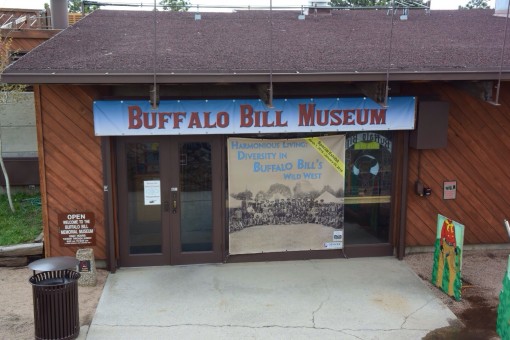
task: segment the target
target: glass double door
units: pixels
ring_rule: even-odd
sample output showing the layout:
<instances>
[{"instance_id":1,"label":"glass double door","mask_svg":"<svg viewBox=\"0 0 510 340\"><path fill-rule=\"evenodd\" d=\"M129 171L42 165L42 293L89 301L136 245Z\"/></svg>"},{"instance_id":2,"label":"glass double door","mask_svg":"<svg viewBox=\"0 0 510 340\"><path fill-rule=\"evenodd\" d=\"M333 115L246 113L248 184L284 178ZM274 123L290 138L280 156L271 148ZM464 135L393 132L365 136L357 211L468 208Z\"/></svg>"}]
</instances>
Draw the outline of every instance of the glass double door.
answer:
<instances>
[{"instance_id":1,"label":"glass double door","mask_svg":"<svg viewBox=\"0 0 510 340\"><path fill-rule=\"evenodd\" d=\"M222 157L221 138L216 136L162 136L160 137L125 137L117 139L117 165L119 260L121 266L137 266L221 262L223 254L222 245L223 235L222 194Z\"/></svg>"}]
</instances>

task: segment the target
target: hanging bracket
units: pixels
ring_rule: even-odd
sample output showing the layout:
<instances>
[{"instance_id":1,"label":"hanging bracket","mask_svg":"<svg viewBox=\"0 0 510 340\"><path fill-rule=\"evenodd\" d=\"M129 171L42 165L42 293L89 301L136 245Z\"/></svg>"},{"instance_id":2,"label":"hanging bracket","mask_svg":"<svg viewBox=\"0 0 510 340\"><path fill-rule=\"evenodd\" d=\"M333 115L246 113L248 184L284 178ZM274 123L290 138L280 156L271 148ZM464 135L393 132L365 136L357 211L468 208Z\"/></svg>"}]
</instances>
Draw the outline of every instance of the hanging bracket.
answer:
<instances>
[{"instance_id":1,"label":"hanging bracket","mask_svg":"<svg viewBox=\"0 0 510 340\"><path fill-rule=\"evenodd\" d=\"M264 102L267 107L272 107L272 84L270 83L268 84L258 84L256 85L257 93L260 99Z\"/></svg>"},{"instance_id":2,"label":"hanging bracket","mask_svg":"<svg viewBox=\"0 0 510 340\"><path fill-rule=\"evenodd\" d=\"M159 95L159 84L153 84L155 85L150 85L150 104L152 109L155 110L158 108L160 100Z\"/></svg>"}]
</instances>

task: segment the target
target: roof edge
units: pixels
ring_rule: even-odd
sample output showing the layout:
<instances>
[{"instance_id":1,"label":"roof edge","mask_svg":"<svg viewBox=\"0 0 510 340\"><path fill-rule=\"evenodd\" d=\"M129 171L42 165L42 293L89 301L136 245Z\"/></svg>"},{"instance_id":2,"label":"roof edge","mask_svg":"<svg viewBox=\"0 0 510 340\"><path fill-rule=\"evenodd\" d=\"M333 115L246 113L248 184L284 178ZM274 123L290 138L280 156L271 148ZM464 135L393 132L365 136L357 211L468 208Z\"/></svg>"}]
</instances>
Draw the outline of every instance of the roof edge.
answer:
<instances>
[{"instance_id":1,"label":"roof edge","mask_svg":"<svg viewBox=\"0 0 510 340\"><path fill-rule=\"evenodd\" d=\"M315 82L385 81L388 75L390 81L439 81L462 80L492 80L497 79L510 80L510 70L502 72L491 70L475 70L471 71L454 71L450 72L440 71L416 71L412 72L404 71L386 73L386 71L376 72L320 72L272 73L272 81L276 83ZM15 84L125 84L145 84L154 82L154 73L129 73L58 73L54 72L42 73L7 72L1 75L1 82ZM156 81L161 84L180 84L185 83L189 84L204 83L265 83L269 81L270 72L252 73L156 73Z\"/></svg>"}]
</instances>

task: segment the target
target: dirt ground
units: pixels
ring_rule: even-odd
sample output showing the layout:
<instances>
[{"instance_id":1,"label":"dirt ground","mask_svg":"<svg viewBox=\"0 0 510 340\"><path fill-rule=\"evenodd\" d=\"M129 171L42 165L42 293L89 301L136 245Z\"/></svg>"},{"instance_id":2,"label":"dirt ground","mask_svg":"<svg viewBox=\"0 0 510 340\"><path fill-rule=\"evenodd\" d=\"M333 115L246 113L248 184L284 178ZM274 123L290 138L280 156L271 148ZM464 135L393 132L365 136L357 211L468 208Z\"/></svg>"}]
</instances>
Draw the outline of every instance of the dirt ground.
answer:
<instances>
[{"instance_id":1,"label":"dirt ground","mask_svg":"<svg viewBox=\"0 0 510 340\"><path fill-rule=\"evenodd\" d=\"M463 258L463 267L462 272L463 282L462 301L456 301L448 297L430 283L433 253L414 254L406 256L405 261L437 296L458 316L460 322L453 324L449 327L432 332L424 339L460 339L464 340L491 339L499 339L495 331L497 310L503 277L506 272L510 250L479 250L475 251L465 251ZM0 268L0 339L34 339L32 288L28 280L32 273L27 267L21 268ZM98 284L94 287L79 287L79 297L80 325L90 325L108 273L103 270L98 270Z\"/></svg>"},{"instance_id":2,"label":"dirt ground","mask_svg":"<svg viewBox=\"0 0 510 340\"><path fill-rule=\"evenodd\" d=\"M34 324L32 287L28 280L34 273L26 267L16 268L0 267L0 339L4 339L8 340L13 339L19 340L28 339L34 339ZM103 270L97 270L97 285L94 287L78 287L79 301L80 325L90 325L107 276L107 271Z\"/></svg>"},{"instance_id":3,"label":"dirt ground","mask_svg":"<svg viewBox=\"0 0 510 340\"><path fill-rule=\"evenodd\" d=\"M496 330L497 309L499 302L499 296L502 286L502 281L507 269L510 250L466 250L463 255L462 274L463 283L461 301L456 301L442 292L430 283L432 272L433 253L414 254L406 256L404 261L424 280L429 288L456 314L460 322L445 328L437 330L429 334L425 339L429 340L436 339L447 339L478 340L499 339Z\"/></svg>"}]
</instances>

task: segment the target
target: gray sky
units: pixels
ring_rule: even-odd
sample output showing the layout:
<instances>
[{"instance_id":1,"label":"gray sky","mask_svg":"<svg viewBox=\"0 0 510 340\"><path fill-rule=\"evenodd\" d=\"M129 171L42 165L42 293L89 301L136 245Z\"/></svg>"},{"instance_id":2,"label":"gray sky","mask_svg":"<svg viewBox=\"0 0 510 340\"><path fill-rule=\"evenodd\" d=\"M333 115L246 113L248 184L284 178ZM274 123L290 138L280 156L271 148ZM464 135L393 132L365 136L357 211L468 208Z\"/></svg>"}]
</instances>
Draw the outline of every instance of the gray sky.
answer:
<instances>
[{"instance_id":1,"label":"gray sky","mask_svg":"<svg viewBox=\"0 0 510 340\"><path fill-rule=\"evenodd\" d=\"M191 5L210 6L218 5L221 6L269 6L270 0L191 0ZM44 3L49 3L51 0L0 0L0 8L19 8L42 9L44 8ZM431 0L431 9L457 9L459 5L464 5L470 0ZM273 0L271 4L275 7L290 6L298 6L307 4L308 0ZM108 0L104 2L115 3L131 3L138 4L142 3L150 5L154 5L154 1L148 0ZM491 7L494 7L495 0L489 0ZM122 9L126 9L126 7L116 7Z\"/></svg>"}]
</instances>

